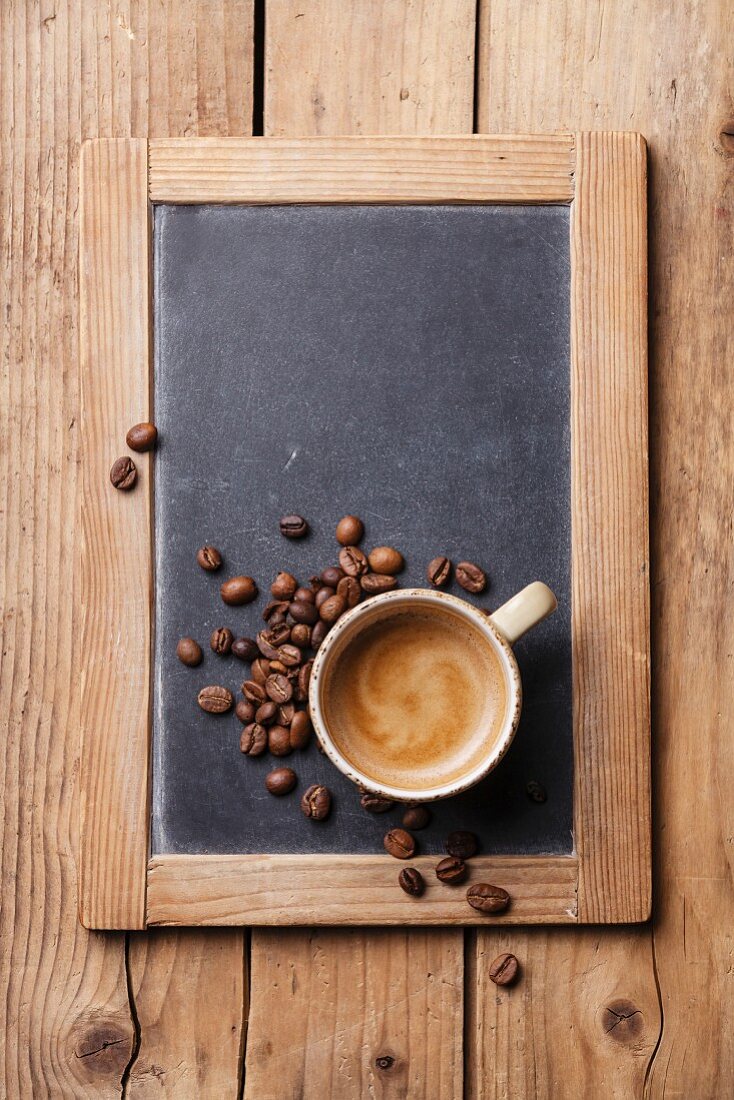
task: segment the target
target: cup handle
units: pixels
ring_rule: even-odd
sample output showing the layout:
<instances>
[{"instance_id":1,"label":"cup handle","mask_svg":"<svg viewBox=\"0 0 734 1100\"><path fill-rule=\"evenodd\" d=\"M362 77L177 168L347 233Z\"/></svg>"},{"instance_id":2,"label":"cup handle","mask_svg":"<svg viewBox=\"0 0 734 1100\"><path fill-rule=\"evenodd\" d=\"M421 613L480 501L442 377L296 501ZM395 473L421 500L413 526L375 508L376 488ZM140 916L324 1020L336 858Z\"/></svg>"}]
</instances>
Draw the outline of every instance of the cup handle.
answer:
<instances>
[{"instance_id":1,"label":"cup handle","mask_svg":"<svg viewBox=\"0 0 734 1100\"><path fill-rule=\"evenodd\" d=\"M490 620L512 646L520 637L555 611L557 607L557 599L549 587L540 581L535 581L524 588L498 609L490 616Z\"/></svg>"}]
</instances>

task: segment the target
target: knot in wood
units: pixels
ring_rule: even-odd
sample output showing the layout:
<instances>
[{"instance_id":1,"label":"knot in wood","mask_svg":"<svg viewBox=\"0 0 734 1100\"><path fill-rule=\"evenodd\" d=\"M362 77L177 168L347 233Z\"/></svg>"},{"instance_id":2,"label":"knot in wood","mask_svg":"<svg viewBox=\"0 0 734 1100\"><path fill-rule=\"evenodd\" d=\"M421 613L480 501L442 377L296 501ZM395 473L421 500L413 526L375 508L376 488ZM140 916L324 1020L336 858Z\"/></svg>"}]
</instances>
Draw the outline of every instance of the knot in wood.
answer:
<instances>
[{"instance_id":1,"label":"knot in wood","mask_svg":"<svg viewBox=\"0 0 734 1100\"><path fill-rule=\"evenodd\" d=\"M633 1041L641 1035L644 1025L644 1018L642 1012L628 999L618 999L605 1006L602 1019L602 1025L604 1032L616 1041L625 1043Z\"/></svg>"},{"instance_id":2,"label":"knot in wood","mask_svg":"<svg viewBox=\"0 0 734 1100\"><path fill-rule=\"evenodd\" d=\"M387 1070L391 1069L395 1062L395 1058L390 1055L385 1055L376 1057L376 1066L382 1070Z\"/></svg>"}]
</instances>

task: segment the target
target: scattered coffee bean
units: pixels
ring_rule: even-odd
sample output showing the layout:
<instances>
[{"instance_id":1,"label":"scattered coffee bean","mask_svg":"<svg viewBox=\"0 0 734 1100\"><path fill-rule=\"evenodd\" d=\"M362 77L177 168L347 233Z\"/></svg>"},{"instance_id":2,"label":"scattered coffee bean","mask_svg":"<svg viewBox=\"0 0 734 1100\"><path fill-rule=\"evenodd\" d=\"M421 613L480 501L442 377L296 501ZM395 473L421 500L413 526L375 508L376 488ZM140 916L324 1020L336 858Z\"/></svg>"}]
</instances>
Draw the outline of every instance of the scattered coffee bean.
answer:
<instances>
[{"instance_id":1,"label":"scattered coffee bean","mask_svg":"<svg viewBox=\"0 0 734 1100\"><path fill-rule=\"evenodd\" d=\"M110 471L110 481L116 489L123 491L130 491L134 486L137 479L137 469L132 459L127 456L122 456L114 462Z\"/></svg>"},{"instance_id":2,"label":"scattered coffee bean","mask_svg":"<svg viewBox=\"0 0 734 1100\"><path fill-rule=\"evenodd\" d=\"M336 590L338 595L342 597L345 601L348 609L355 607L360 601L362 597L362 592L361 587L357 579L353 577L343 577L339 582Z\"/></svg>"},{"instance_id":3,"label":"scattered coffee bean","mask_svg":"<svg viewBox=\"0 0 734 1100\"><path fill-rule=\"evenodd\" d=\"M270 660L277 660L279 657L277 645L275 643L279 638L278 634L273 635L271 631L263 631L257 634L256 639L258 647L262 656ZM289 630L287 635L289 638Z\"/></svg>"},{"instance_id":4,"label":"scattered coffee bean","mask_svg":"<svg viewBox=\"0 0 734 1100\"><path fill-rule=\"evenodd\" d=\"M237 717L242 723L246 725L254 721L256 710L255 705L244 699L236 701L235 709L235 713Z\"/></svg>"},{"instance_id":5,"label":"scattered coffee bean","mask_svg":"<svg viewBox=\"0 0 734 1100\"><path fill-rule=\"evenodd\" d=\"M450 855L455 856L461 859L468 859L476 855L479 845L478 839L474 833L463 830L459 830L453 832L448 835L445 845L446 850Z\"/></svg>"},{"instance_id":6,"label":"scattered coffee bean","mask_svg":"<svg viewBox=\"0 0 734 1100\"><path fill-rule=\"evenodd\" d=\"M279 572L271 586L271 592L274 598L279 601L290 601L293 597L298 585L296 578L291 574L287 572Z\"/></svg>"},{"instance_id":7,"label":"scattered coffee bean","mask_svg":"<svg viewBox=\"0 0 734 1100\"><path fill-rule=\"evenodd\" d=\"M265 690L270 699L277 704L286 703L292 698L293 688L286 676L280 673L270 674L266 682Z\"/></svg>"},{"instance_id":8,"label":"scattered coffee bean","mask_svg":"<svg viewBox=\"0 0 734 1100\"><path fill-rule=\"evenodd\" d=\"M198 695L198 703L202 710L211 714L221 714L228 711L232 708L234 700L231 691L221 686L213 685L202 688Z\"/></svg>"},{"instance_id":9,"label":"scattered coffee bean","mask_svg":"<svg viewBox=\"0 0 734 1100\"><path fill-rule=\"evenodd\" d=\"M156 426L149 422L142 422L129 429L126 436L126 442L128 447L136 452L141 453L147 452L153 449L157 443L158 434Z\"/></svg>"},{"instance_id":10,"label":"scattered coffee bean","mask_svg":"<svg viewBox=\"0 0 734 1100\"><path fill-rule=\"evenodd\" d=\"M318 592L323 585L324 582L321 580L320 576L315 575L310 578L310 590L313 596Z\"/></svg>"},{"instance_id":11,"label":"scattered coffee bean","mask_svg":"<svg viewBox=\"0 0 734 1100\"><path fill-rule=\"evenodd\" d=\"M476 910L486 913L498 913L506 910L510 902L510 896L504 889L490 884L478 883L469 887L466 894L467 901Z\"/></svg>"},{"instance_id":12,"label":"scattered coffee bean","mask_svg":"<svg viewBox=\"0 0 734 1100\"><path fill-rule=\"evenodd\" d=\"M257 710L255 716L255 721L264 726L270 725L274 723L278 712L278 705L271 700L268 700L260 705Z\"/></svg>"},{"instance_id":13,"label":"scattered coffee bean","mask_svg":"<svg viewBox=\"0 0 734 1100\"><path fill-rule=\"evenodd\" d=\"M307 788L301 799L301 809L305 816L317 822L323 821L329 816L331 808L331 794L326 786L314 784Z\"/></svg>"},{"instance_id":14,"label":"scattered coffee bean","mask_svg":"<svg viewBox=\"0 0 734 1100\"><path fill-rule=\"evenodd\" d=\"M421 804L407 807L402 818L402 824L406 829L415 830L420 830L428 826L431 820L431 812L427 806Z\"/></svg>"},{"instance_id":15,"label":"scattered coffee bean","mask_svg":"<svg viewBox=\"0 0 734 1100\"><path fill-rule=\"evenodd\" d=\"M231 651L234 639L232 631L225 627L220 627L213 632L210 639L211 650L219 655L228 655Z\"/></svg>"},{"instance_id":16,"label":"scattered coffee bean","mask_svg":"<svg viewBox=\"0 0 734 1100\"><path fill-rule=\"evenodd\" d=\"M278 796L286 795L292 791L296 785L297 781L296 773L290 768L286 767L281 767L272 771L266 776L265 783L267 790L272 794Z\"/></svg>"},{"instance_id":17,"label":"scattered coffee bean","mask_svg":"<svg viewBox=\"0 0 734 1100\"><path fill-rule=\"evenodd\" d=\"M294 600L289 607L289 612L292 619L297 623L301 623L309 625L314 625L318 620L319 614L314 602L310 602L298 600Z\"/></svg>"},{"instance_id":18,"label":"scattered coffee bean","mask_svg":"<svg viewBox=\"0 0 734 1100\"><path fill-rule=\"evenodd\" d=\"M355 546L346 546L339 552L339 563L345 574L354 577L359 577L368 571L368 564L367 559L362 550Z\"/></svg>"},{"instance_id":19,"label":"scattered coffee bean","mask_svg":"<svg viewBox=\"0 0 734 1100\"><path fill-rule=\"evenodd\" d=\"M514 983L518 975L519 969L519 964L516 956L510 953L502 953L493 960L489 968L489 976L491 981L498 986L508 986Z\"/></svg>"},{"instance_id":20,"label":"scattered coffee bean","mask_svg":"<svg viewBox=\"0 0 734 1100\"><path fill-rule=\"evenodd\" d=\"M444 587L449 581L452 567L450 559L444 556L439 556L431 560L427 568L427 578L430 583L437 587Z\"/></svg>"},{"instance_id":21,"label":"scattered coffee bean","mask_svg":"<svg viewBox=\"0 0 734 1100\"><path fill-rule=\"evenodd\" d=\"M299 750L304 749L310 741L312 733L312 726L310 718L306 710L302 710L295 713L290 724L290 740L293 748Z\"/></svg>"},{"instance_id":22,"label":"scattered coffee bean","mask_svg":"<svg viewBox=\"0 0 734 1100\"><path fill-rule=\"evenodd\" d=\"M281 600L271 600L266 605L262 612L262 616L263 620L273 626L278 625L285 621L289 606L289 601Z\"/></svg>"},{"instance_id":23,"label":"scattered coffee bean","mask_svg":"<svg viewBox=\"0 0 734 1100\"><path fill-rule=\"evenodd\" d=\"M360 577L360 583L364 592L369 595L375 595L390 591L397 587L397 580L393 575L374 573L369 573Z\"/></svg>"},{"instance_id":24,"label":"scattered coffee bean","mask_svg":"<svg viewBox=\"0 0 734 1100\"><path fill-rule=\"evenodd\" d=\"M266 693L263 685L253 680L245 681L242 685L241 690L246 699L257 707L266 701Z\"/></svg>"},{"instance_id":25,"label":"scattered coffee bean","mask_svg":"<svg viewBox=\"0 0 734 1100\"><path fill-rule=\"evenodd\" d=\"M487 582L485 573L480 567L473 563L469 562L459 562L456 568L456 579L460 586L472 594L477 594L483 591Z\"/></svg>"},{"instance_id":26,"label":"scattered coffee bean","mask_svg":"<svg viewBox=\"0 0 734 1100\"><path fill-rule=\"evenodd\" d=\"M306 623L296 623L291 630L291 643L303 649L309 648L311 640L311 629Z\"/></svg>"},{"instance_id":27,"label":"scattered coffee bean","mask_svg":"<svg viewBox=\"0 0 734 1100\"><path fill-rule=\"evenodd\" d=\"M290 738L290 732L288 728L278 725L272 725L268 731L268 747L271 754L277 757L289 755L293 751Z\"/></svg>"},{"instance_id":28,"label":"scattered coffee bean","mask_svg":"<svg viewBox=\"0 0 734 1100\"><path fill-rule=\"evenodd\" d=\"M546 790L542 784L534 780L530 780L526 786L526 793L531 800L537 803L545 803L547 799L547 794Z\"/></svg>"},{"instance_id":29,"label":"scattered coffee bean","mask_svg":"<svg viewBox=\"0 0 734 1100\"><path fill-rule=\"evenodd\" d=\"M280 725L290 727L296 712L294 704L291 702L277 705L277 723Z\"/></svg>"},{"instance_id":30,"label":"scattered coffee bean","mask_svg":"<svg viewBox=\"0 0 734 1100\"><path fill-rule=\"evenodd\" d=\"M363 793L360 798L360 804L363 809L371 813L377 814L386 812L392 809L395 804L392 800L387 799L371 793Z\"/></svg>"},{"instance_id":31,"label":"scattered coffee bean","mask_svg":"<svg viewBox=\"0 0 734 1100\"><path fill-rule=\"evenodd\" d=\"M243 661L254 661L259 655L259 650L254 639L244 637L233 640L231 652L234 656Z\"/></svg>"},{"instance_id":32,"label":"scattered coffee bean","mask_svg":"<svg viewBox=\"0 0 734 1100\"><path fill-rule=\"evenodd\" d=\"M317 609L320 609L322 604L328 599L335 595L336 589L327 585L323 585L316 593L314 602Z\"/></svg>"},{"instance_id":33,"label":"scattered coffee bean","mask_svg":"<svg viewBox=\"0 0 734 1100\"><path fill-rule=\"evenodd\" d=\"M311 659L301 667L298 673L296 693L296 697L299 702L306 702L308 698L309 684L313 662Z\"/></svg>"},{"instance_id":34,"label":"scattered coffee bean","mask_svg":"<svg viewBox=\"0 0 734 1100\"><path fill-rule=\"evenodd\" d=\"M288 515L280 519L280 531L283 536L290 539L299 539L307 535L309 528L307 521L303 517L296 515Z\"/></svg>"},{"instance_id":35,"label":"scattered coffee bean","mask_svg":"<svg viewBox=\"0 0 734 1100\"><path fill-rule=\"evenodd\" d=\"M218 549L209 545L205 545L197 551L197 561L201 568L208 572L213 572L218 570L222 564L222 556Z\"/></svg>"},{"instance_id":36,"label":"scattered coffee bean","mask_svg":"<svg viewBox=\"0 0 734 1100\"><path fill-rule=\"evenodd\" d=\"M303 655L298 647L290 644L282 644L279 648L279 661L288 668L294 668L300 664L303 658Z\"/></svg>"},{"instance_id":37,"label":"scattered coffee bean","mask_svg":"<svg viewBox=\"0 0 734 1100\"><path fill-rule=\"evenodd\" d=\"M452 885L458 884L462 882L466 879L468 872L467 866L463 860L454 856L447 856L438 863L435 869L436 877L442 882Z\"/></svg>"},{"instance_id":38,"label":"scattered coffee bean","mask_svg":"<svg viewBox=\"0 0 734 1100\"><path fill-rule=\"evenodd\" d=\"M399 859L411 859L415 853L416 845L415 841L411 834L402 828L394 828L387 833L383 841L384 847L388 854Z\"/></svg>"},{"instance_id":39,"label":"scattered coffee bean","mask_svg":"<svg viewBox=\"0 0 734 1100\"><path fill-rule=\"evenodd\" d=\"M306 603L314 603L316 589L300 586L295 592L293 598L293 602ZM319 581L319 587L321 587L321 582Z\"/></svg>"},{"instance_id":40,"label":"scattered coffee bean","mask_svg":"<svg viewBox=\"0 0 734 1100\"><path fill-rule=\"evenodd\" d=\"M325 623L332 624L343 614L346 609L346 602L342 596L334 594L324 601L319 610L320 617Z\"/></svg>"},{"instance_id":41,"label":"scattered coffee bean","mask_svg":"<svg viewBox=\"0 0 734 1100\"><path fill-rule=\"evenodd\" d=\"M313 649L317 651L320 647L329 629L330 624L328 624L323 620L321 620L313 626L311 638L311 645Z\"/></svg>"},{"instance_id":42,"label":"scattered coffee bean","mask_svg":"<svg viewBox=\"0 0 734 1100\"><path fill-rule=\"evenodd\" d=\"M222 583L220 587L220 594L223 601L227 604L233 606L240 606L251 602L257 597L258 589L252 577L242 575L233 577Z\"/></svg>"},{"instance_id":43,"label":"scattered coffee bean","mask_svg":"<svg viewBox=\"0 0 734 1100\"><path fill-rule=\"evenodd\" d=\"M391 547L385 546L378 546L372 550L368 556L369 565L372 571L377 574L386 574L393 575L399 573L404 569L405 563L403 556L399 551Z\"/></svg>"},{"instance_id":44,"label":"scattered coffee bean","mask_svg":"<svg viewBox=\"0 0 734 1100\"><path fill-rule=\"evenodd\" d=\"M258 657L251 663L251 678L258 684L264 686L266 682L267 678L270 674L270 662L266 659L262 657Z\"/></svg>"},{"instance_id":45,"label":"scattered coffee bean","mask_svg":"<svg viewBox=\"0 0 734 1100\"><path fill-rule=\"evenodd\" d=\"M401 888L409 895L415 897L419 897L424 893L425 887L425 881L421 873L415 868L412 867L402 868L399 874L398 881Z\"/></svg>"},{"instance_id":46,"label":"scattered coffee bean","mask_svg":"<svg viewBox=\"0 0 734 1100\"><path fill-rule=\"evenodd\" d=\"M338 566L329 566L322 571L319 578L323 585L330 587L335 590L340 582L345 576L344 571Z\"/></svg>"},{"instance_id":47,"label":"scattered coffee bean","mask_svg":"<svg viewBox=\"0 0 734 1100\"><path fill-rule=\"evenodd\" d=\"M360 518L353 515L347 515L340 520L336 528L336 540L343 546L353 546L359 543L364 535L364 525Z\"/></svg>"},{"instance_id":48,"label":"scattered coffee bean","mask_svg":"<svg viewBox=\"0 0 734 1100\"><path fill-rule=\"evenodd\" d=\"M250 723L242 729L240 740L240 749L243 754L251 756L257 756L261 755L265 752L268 741L267 732L261 724L257 723Z\"/></svg>"},{"instance_id":49,"label":"scattered coffee bean","mask_svg":"<svg viewBox=\"0 0 734 1100\"><path fill-rule=\"evenodd\" d=\"M272 626L266 631L262 632L260 636L270 644L280 650L290 639L290 626L285 623L279 623ZM273 659L281 659L278 654L278 657Z\"/></svg>"},{"instance_id":50,"label":"scattered coffee bean","mask_svg":"<svg viewBox=\"0 0 734 1100\"><path fill-rule=\"evenodd\" d=\"M184 664L190 667L196 667L201 663L203 656L201 648L195 640L189 637L183 637L178 643L176 650L176 654L179 660Z\"/></svg>"}]
</instances>

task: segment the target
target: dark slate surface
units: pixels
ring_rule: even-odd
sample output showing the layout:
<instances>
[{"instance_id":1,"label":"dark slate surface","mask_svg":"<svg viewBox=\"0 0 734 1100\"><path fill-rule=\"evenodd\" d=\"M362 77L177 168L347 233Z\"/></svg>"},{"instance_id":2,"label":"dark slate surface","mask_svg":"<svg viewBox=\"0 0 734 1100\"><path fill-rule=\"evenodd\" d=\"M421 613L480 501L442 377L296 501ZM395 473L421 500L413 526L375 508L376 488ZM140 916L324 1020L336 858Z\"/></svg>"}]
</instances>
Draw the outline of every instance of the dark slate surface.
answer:
<instances>
[{"instance_id":1,"label":"dark slate surface","mask_svg":"<svg viewBox=\"0 0 734 1100\"><path fill-rule=\"evenodd\" d=\"M394 544L408 557L402 583L423 585L425 564L438 552L483 563L491 579L490 591L476 602L493 608L536 577L550 583L559 597L560 611L517 646L525 687L525 709L515 743L497 772L471 792L435 806L433 826L421 834L422 851L440 851L446 830L466 826L480 834L484 851L499 853L570 852L572 845L572 770L570 630L569 227L566 207L161 207L155 211L155 415L162 441L156 460L157 627L155 660L153 842L155 853L376 852L395 813L374 818L360 810L355 790L315 748L290 758L301 784L324 781L335 793L335 811L327 824L311 824L299 812L297 794L278 801L263 790L270 759L242 757L236 718L205 716L195 704L202 685L218 681L236 690L244 677L242 663L211 654L208 635L219 624L253 635L276 569L285 568L305 579L335 558L334 524L346 511L362 515L368 527L366 545ZM227 609L217 596L220 580L239 571L255 575L264 593L251 608ZM298 544L278 534L279 516L294 510L308 516L313 535ZM198 670L185 669L174 657L176 642L185 633L200 639L206 658ZM227 561L220 575L205 575L195 563L195 550L206 540L218 545ZM549 791L544 805L529 802L524 785L539 779Z\"/></svg>"}]
</instances>

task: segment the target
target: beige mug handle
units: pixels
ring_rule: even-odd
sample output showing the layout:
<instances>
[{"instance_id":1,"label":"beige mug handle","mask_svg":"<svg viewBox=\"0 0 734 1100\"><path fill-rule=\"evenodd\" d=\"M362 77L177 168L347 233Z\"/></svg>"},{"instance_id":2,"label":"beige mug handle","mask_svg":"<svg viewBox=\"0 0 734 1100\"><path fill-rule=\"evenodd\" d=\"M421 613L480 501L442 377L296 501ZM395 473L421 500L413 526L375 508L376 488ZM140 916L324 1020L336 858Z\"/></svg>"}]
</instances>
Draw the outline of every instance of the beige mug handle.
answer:
<instances>
[{"instance_id":1,"label":"beige mug handle","mask_svg":"<svg viewBox=\"0 0 734 1100\"><path fill-rule=\"evenodd\" d=\"M555 611L557 607L557 599L549 587L540 581L536 581L525 587L491 615L490 620L512 646L520 637Z\"/></svg>"}]
</instances>

